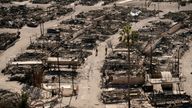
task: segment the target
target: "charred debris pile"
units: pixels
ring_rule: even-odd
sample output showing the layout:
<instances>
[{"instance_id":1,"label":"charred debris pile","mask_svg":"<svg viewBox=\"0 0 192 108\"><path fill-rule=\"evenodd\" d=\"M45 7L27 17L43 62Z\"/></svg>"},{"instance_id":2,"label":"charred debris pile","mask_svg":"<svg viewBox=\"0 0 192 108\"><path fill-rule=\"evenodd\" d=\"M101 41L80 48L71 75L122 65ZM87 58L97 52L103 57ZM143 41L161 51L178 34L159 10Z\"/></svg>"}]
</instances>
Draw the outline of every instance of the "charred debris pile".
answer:
<instances>
[{"instance_id":1,"label":"charred debris pile","mask_svg":"<svg viewBox=\"0 0 192 108\"><path fill-rule=\"evenodd\" d=\"M0 9L1 13L0 15L1 15L0 25L1 29L2 27L13 28L20 28L25 25L27 21L32 20L37 21L41 14L42 14L43 10L39 8L33 9L28 8L25 6L13 6L3 7L3 5ZM38 19L35 19L36 18Z\"/></svg>"},{"instance_id":2,"label":"charred debris pile","mask_svg":"<svg viewBox=\"0 0 192 108\"><path fill-rule=\"evenodd\" d=\"M41 9L43 8L35 7L28 7L25 5L14 5L10 4L10 5L1 6L0 11L0 28L21 28L25 25L29 26L30 27L36 27L41 23L46 22L50 20L56 19L59 16L66 15L66 14L71 12L74 10L71 8L67 8L63 6L59 5L53 6L48 7L46 10Z\"/></svg>"},{"instance_id":3,"label":"charred debris pile","mask_svg":"<svg viewBox=\"0 0 192 108\"><path fill-rule=\"evenodd\" d=\"M139 8L123 7L115 6L115 7L98 10L91 11L84 13L84 12L77 15L73 18L62 21L58 26L50 28L45 31L42 22L40 26L41 36L31 43L27 49L23 54L19 55L9 63L1 73L8 74L10 80L18 81L22 83L30 86L39 88L42 91L39 93L43 94L43 99L60 97L67 96L73 96L78 94L78 83L81 78L78 71L79 67L83 65L87 57L92 54L92 50L96 47L97 44L108 39L111 35L115 35L124 24L154 16L159 12L155 11L151 11L144 9ZM104 103L116 103L126 101L127 96L122 95L121 91L126 91L127 85L126 75L127 71L127 61L124 59L127 57L125 47L124 45L121 50L125 51L124 53L120 53L123 51L116 51L106 58L105 64L102 70L103 75L102 78L103 79L102 86L104 88L117 88L110 92L104 91L102 94L102 98ZM144 81L143 73L143 68L141 64L142 57L137 49L133 46L131 56L132 59L130 75L131 81L131 87L130 92L134 95L133 98L138 97L144 98L141 89L140 85L143 85ZM115 95L109 95L113 92L117 94L119 99L121 100L115 99ZM133 88L138 88L137 90Z\"/></svg>"},{"instance_id":4,"label":"charred debris pile","mask_svg":"<svg viewBox=\"0 0 192 108\"><path fill-rule=\"evenodd\" d=\"M146 93L146 94L149 98L150 102L153 106L162 107L167 107L171 105L174 106L187 106L185 105L191 106L191 100L190 96L186 94L182 85L185 80L186 80L180 69L181 68L180 64L180 60L185 53L189 48L189 43L191 40L191 30L190 23L186 23L191 21L190 20L191 15L189 13L188 15L184 12L180 12L178 13L169 13L164 16L164 19L161 19L161 21L157 21L149 23L149 24L145 29L145 27L139 30L141 36L145 37L149 42L144 42L143 50L142 51L145 56L145 58L144 65L146 74L145 85L143 89ZM177 20L175 20L176 16L175 15L177 14L184 14L184 15L180 17L184 17L179 19L180 16L177 17ZM159 26L159 25L163 25L163 28ZM148 33L147 35L146 37L146 33ZM157 100L160 99L161 101ZM169 19L166 18L171 18Z\"/></svg>"},{"instance_id":5,"label":"charred debris pile","mask_svg":"<svg viewBox=\"0 0 192 108\"><path fill-rule=\"evenodd\" d=\"M10 108L13 107L19 107L19 105L21 102L21 97L20 99L19 94L10 92L11 91L5 90L0 89L0 98L1 96L0 101L0 106L1 108L10 107Z\"/></svg>"},{"instance_id":6,"label":"charred debris pile","mask_svg":"<svg viewBox=\"0 0 192 108\"><path fill-rule=\"evenodd\" d=\"M47 97L52 94L49 94L50 93L46 91L35 87L23 87L23 91L20 93L14 93L7 90L2 90L1 88L0 93L0 97L1 95L0 102L0 106L1 108L5 108L9 107L7 108L20 107L28 107L32 108L39 107L50 107L50 106L52 107L56 105L57 103L58 105L58 97L53 97L49 98ZM46 94L47 98L41 98L45 96Z\"/></svg>"},{"instance_id":7,"label":"charred debris pile","mask_svg":"<svg viewBox=\"0 0 192 108\"><path fill-rule=\"evenodd\" d=\"M166 14L164 18L159 20L150 21L147 25L138 30L138 35L137 39L136 44L130 47L130 61L128 61L128 52L126 44L122 43L118 44L111 54L107 56L101 71L102 75L101 76L101 86L102 90L101 97L102 102L106 104L116 104L128 102L129 98L133 105L136 100L141 102L141 104L145 106L142 102L146 102L150 104L155 107L167 107L171 106L178 107L187 107L191 106L191 96L187 95L182 85L185 80L186 80L180 69L180 60L187 50L189 50L189 42L191 42L192 31L191 24L191 15L189 10L184 12L175 13L171 13ZM181 18L177 17L175 21L176 14L184 14Z\"/></svg>"},{"instance_id":8,"label":"charred debris pile","mask_svg":"<svg viewBox=\"0 0 192 108\"><path fill-rule=\"evenodd\" d=\"M143 68L142 63L141 65L143 59L139 56L137 51L135 51L132 53L131 54L131 61L130 66L129 66L128 65L127 56L127 50L126 48L122 49L114 49L114 52L110 54L107 56L102 69L102 83L101 87L103 88L103 92L101 94L101 100L106 104L110 104L126 102L128 98L128 94L129 95L131 99L145 99L144 95L142 93L141 88L144 83L144 75ZM128 72L128 68L129 67L129 69L129 71ZM128 93L129 91L130 95Z\"/></svg>"},{"instance_id":9,"label":"charred debris pile","mask_svg":"<svg viewBox=\"0 0 192 108\"><path fill-rule=\"evenodd\" d=\"M190 0L152 0L152 2L160 2L158 3L163 2L171 2L169 3L173 2L177 2L179 7L181 6L185 6L191 3L192 3L192 1Z\"/></svg>"},{"instance_id":10,"label":"charred debris pile","mask_svg":"<svg viewBox=\"0 0 192 108\"><path fill-rule=\"evenodd\" d=\"M51 2L54 2L58 4L64 5L68 5L72 3L76 3L75 4L79 3L79 4L91 6L97 4L97 3L102 1L103 3L104 1L104 5L111 3L113 3L117 1L118 0L63 0L65 1L61 0L32 0L31 2L35 4L47 4Z\"/></svg>"},{"instance_id":11,"label":"charred debris pile","mask_svg":"<svg viewBox=\"0 0 192 108\"><path fill-rule=\"evenodd\" d=\"M59 3L57 4L67 5L76 1L78 0L64 0L66 1L60 0L30 0L31 3L36 4L47 4L53 2ZM28 1L26 0L0 0L0 3L6 3L19 2Z\"/></svg>"},{"instance_id":12,"label":"charred debris pile","mask_svg":"<svg viewBox=\"0 0 192 108\"><path fill-rule=\"evenodd\" d=\"M103 5L105 5L116 2L118 0L81 0L80 3L80 4L84 5L88 5L91 6L96 4L100 2L103 2Z\"/></svg>"},{"instance_id":13,"label":"charred debris pile","mask_svg":"<svg viewBox=\"0 0 192 108\"><path fill-rule=\"evenodd\" d=\"M28 0L0 0L0 3L6 3L17 2L21 2L26 1Z\"/></svg>"},{"instance_id":14,"label":"charred debris pile","mask_svg":"<svg viewBox=\"0 0 192 108\"><path fill-rule=\"evenodd\" d=\"M142 89L145 83L145 68L143 65L145 59L144 56L140 50L142 48L140 44L144 44L140 42L143 39L139 36L138 31L132 31L138 35L133 36L129 37L136 42L131 42L131 45L129 50L131 54L128 54L127 44L123 42L119 43L108 56L106 56L104 64L101 70L101 89L102 87L101 99L104 104L118 104L125 103L130 99L133 104L133 101L139 102L142 101L146 103L147 99ZM129 56L131 58L128 60Z\"/></svg>"},{"instance_id":15,"label":"charred debris pile","mask_svg":"<svg viewBox=\"0 0 192 108\"><path fill-rule=\"evenodd\" d=\"M0 46L0 50L5 50L9 48L10 47L15 44L16 41L20 38L19 34L15 33L1 33L0 36L0 41L1 39Z\"/></svg>"},{"instance_id":16,"label":"charred debris pile","mask_svg":"<svg viewBox=\"0 0 192 108\"><path fill-rule=\"evenodd\" d=\"M143 64L145 59L145 58L141 50L145 40L142 37L139 31L134 31L134 33L138 35L130 38L135 41L130 47L130 61L127 60L128 56L127 44L123 43L118 44L115 48L112 53L109 54L106 58L103 66L101 72L101 79L102 79L101 83L101 87L103 90L100 97L103 103L108 104L116 104L123 103L127 102L128 98L133 101L147 101L147 99L142 89L145 83L145 68ZM121 23L119 27L122 28L126 21L127 23L136 22L145 18L156 15L156 11L152 12L146 10L142 10L137 8L133 9L123 9L120 7L115 7L120 10L122 9L118 16L118 12L114 12L114 14L106 15L107 19L111 19L117 22L120 18L121 19L119 23ZM129 12L126 12L122 10L124 10L129 10Z\"/></svg>"},{"instance_id":17,"label":"charred debris pile","mask_svg":"<svg viewBox=\"0 0 192 108\"><path fill-rule=\"evenodd\" d=\"M78 3L79 0L31 0L31 3L36 4L45 4L54 3L62 5L68 5L74 3Z\"/></svg>"}]
</instances>

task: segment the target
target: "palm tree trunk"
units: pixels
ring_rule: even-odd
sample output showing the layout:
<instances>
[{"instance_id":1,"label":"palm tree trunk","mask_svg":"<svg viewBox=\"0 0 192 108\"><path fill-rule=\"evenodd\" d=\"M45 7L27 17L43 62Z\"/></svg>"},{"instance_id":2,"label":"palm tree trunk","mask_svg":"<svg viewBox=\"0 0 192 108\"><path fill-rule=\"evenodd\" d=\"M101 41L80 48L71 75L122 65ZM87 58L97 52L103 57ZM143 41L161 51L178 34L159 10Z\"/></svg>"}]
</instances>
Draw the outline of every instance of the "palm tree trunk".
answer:
<instances>
[{"instance_id":1,"label":"palm tree trunk","mask_svg":"<svg viewBox=\"0 0 192 108\"><path fill-rule=\"evenodd\" d=\"M128 65L127 78L127 82L128 86L127 84L128 90L128 108L132 107L131 106L130 97L130 83L129 85L130 79L130 71L131 73L130 68L130 43L129 42L130 38L128 32L127 35L128 46L127 44L128 51Z\"/></svg>"}]
</instances>

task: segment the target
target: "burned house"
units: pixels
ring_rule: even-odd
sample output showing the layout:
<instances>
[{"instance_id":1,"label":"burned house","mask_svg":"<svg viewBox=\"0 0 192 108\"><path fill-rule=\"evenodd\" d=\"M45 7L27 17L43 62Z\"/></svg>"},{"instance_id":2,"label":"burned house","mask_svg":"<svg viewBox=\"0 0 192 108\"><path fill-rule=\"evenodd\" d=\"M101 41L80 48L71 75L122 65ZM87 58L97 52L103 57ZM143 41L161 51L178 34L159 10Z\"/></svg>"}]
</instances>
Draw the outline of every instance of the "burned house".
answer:
<instances>
[{"instance_id":1,"label":"burned house","mask_svg":"<svg viewBox=\"0 0 192 108\"><path fill-rule=\"evenodd\" d=\"M16 33L11 34L9 33L1 33L0 36L0 41L1 39L0 46L0 50L5 50L15 44L16 41L20 38L20 34Z\"/></svg>"}]
</instances>

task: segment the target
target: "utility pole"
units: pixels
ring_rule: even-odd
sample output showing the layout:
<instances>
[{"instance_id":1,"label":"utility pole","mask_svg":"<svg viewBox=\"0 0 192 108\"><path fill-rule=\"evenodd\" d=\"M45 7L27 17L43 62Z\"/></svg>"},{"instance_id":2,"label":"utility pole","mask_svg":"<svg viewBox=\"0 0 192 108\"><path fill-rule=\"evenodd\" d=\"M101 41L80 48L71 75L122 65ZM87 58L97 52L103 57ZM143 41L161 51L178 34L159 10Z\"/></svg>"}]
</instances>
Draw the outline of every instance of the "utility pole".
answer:
<instances>
[{"instance_id":1,"label":"utility pole","mask_svg":"<svg viewBox=\"0 0 192 108\"><path fill-rule=\"evenodd\" d=\"M42 22L40 21L39 27L40 25L40 31L42 37Z\"/></svg>"},{"instance_id":2,"label":"utility pole","mask_svg":"<svg viewBox=\"0 0 192 108\"><path fill-rule=\"evenodd\" d=\"M152 74L152 61L153 57L152 54L152 44L151 42L151 46L150 51L151 49L150 54L151 52L150 57L150 74Z\"/></svg>"},{"instance_id":3,"label":"utility pole","mask_svg":"<svg viewBox=\"0 0 192 108\"><path fill-rule=\"evenodd\" d=\"M44 20L42 23L42 27L43 35L44 37Z\"/></svg>"},{"instance_id":4,"label":"utility pole","mask_svg":"<svg viewBox=\"0 0 192 108\"><path fill-rule=\"evenodd\" d=\"M40 24L40 31L42 37L44 34L44 22L45 21L41 20L39 26Z\"/></svg>"},{"instance_id":5,"label":"utility pole","mask_svg":"<svg viewBox=\"0 0 192 108\"><path fill-rule=\"evenodd\" d=\"M180 67L179 69L180 65L180 47L179 45L178 52L178 62L177 60L178 68L177 66L178 70L178 74L180 74Z\"/></svg>"},{"instance_id":6,"label":"utility pole","mask_svg":"<svg viewBox=\"0 0 192 108\"><path fill-rule=\"evenodd\" d=\"M158 17L160 17L159 11L160 7L159 5L160 5L159 1L157 4L158 6Z\"/></svg>"},{"instance_id":7,"label":"utility pole","mask_svg":"<svg viewBox=\"0 0 192 108\"><path fill-rule=\"evenodd\" d=\"M128 85L128 108L131 108L130 95L130 83L129 85L130 79L130 71L131 73L130 68L130 44L129 39L130 41L129 33L127 33L127 37L128 43L127 48L128 46L128 69L127 73L128 75L127 79Z\"/></svg>"},{"instance_id":8,"label":"utility pole","mask_svg":"<svg viewBox=\"0 0 192 108\"><path fill-rule=\"evenodd\" d=\"M179 65L180 61L179 58L180 60L180 47L179 45L178 52L178 59L177 63L178 73L179 80L181 81L180 74L180 68L179 70L180 63ZM178 83L179 94L181 95L180 87L180 83Z\"/></svg>"},{"instance_id":9,"label":"utility pole","mask_svg":"<svg viewBox=\"0 0 192 108\"><path fill-rule=\"evenodd\" d=\"M178 74L177 71L178 73L177 68L177 61L176 60L177 58L175 54L175 67L174 67L176 75L178 76Z\"/></svg>"},{"instance_id":10,"label":"utility pole","mask_svg":"<svg viewBox=\"0 0 192 108\"><path fill-rule=\"evenodd\" d=\"M61 96L60 83L60 73L59 60L59 52L57 52L57 67L58 65L57 69L58 67L58 72L59 84L59 97L61 100ZM61 101L60 103L60 108L61 108Z\"/></svg>"},{"instance_id":11,"label":"utility pole","mask_svg":"<svg viewBox=\"0 0 192 108\"><path fill-rule=\"evenodd\" d=\"M76 91L73 89L75 88L74 85L74 75L72 75L72 94L70 98L70 100L68 106L69 107L70 107L73 95L76 95ZM75 72L76 70L76 66L72 66L72 71Z\"/></svg>"},{"instance_id":12,"label":"utility pole","mask_svg":"<svg viewBox=\"0 0 192 108\"><path fill-rule=\"evenodd\" d=\"M30 35L30 44L32 44L32 37Z\"/></svg>"}]
</instances>

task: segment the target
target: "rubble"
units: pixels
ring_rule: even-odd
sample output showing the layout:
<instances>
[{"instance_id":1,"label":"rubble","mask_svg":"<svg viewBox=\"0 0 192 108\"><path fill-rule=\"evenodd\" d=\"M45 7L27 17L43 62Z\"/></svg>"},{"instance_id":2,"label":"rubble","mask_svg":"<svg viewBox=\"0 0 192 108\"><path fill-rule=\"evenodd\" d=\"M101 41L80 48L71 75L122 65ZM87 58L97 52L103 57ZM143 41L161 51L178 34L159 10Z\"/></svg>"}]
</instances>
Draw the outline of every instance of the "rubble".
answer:
<instances>
[{"instance_id":1,"label":"rubble","mask_svg":"<svg viewBox=\"0 0 192 108\"><path fill-rule=\"evenodd\" d=\"M182 21L187 17L185 13L181 12L175 13L169 12L169 13L164 15L164 18L168 18L176 22L181 22Z\"/></svg>"},{"instance_id":2,"label":"rubble","mask_svg":"<svg viewBox=\"0 0 192 108\"><path fill-rule=\"evenodd\" d=\"M159 94L155 94L153 95L151 94L150 98L152 105L163 107L170 106L170 105L173 106L181 107L184 106L182 107L186 106L184 107L190 106L189 104L191 100L190 97L190 96L184 94L182 95L183 94L179 95L175 95Z\"/></svg>"},{"instance_id":3,"label":"rubble","mask_svg":"<svg viewBox=\"0 0 192 108\"><path fill-rule=\"evenodd\" d=\"M66 1L60 0L53 0L57 3L63 5L68 5L77 1L78 0L64 0Z\"/></svg>"},{"instance_id":4,"label":"rubble","mask_svg":"<svg viewBox=\"0 0 192 108\"><path fill-rule=\"evenodd\" d=\"M0 3L10 3L12 1L10 0L0 0Z\"/></svg>"},{"instance_id":5,"label":"rubble","mask_svg":"<svg viewBox=\"0 0 192 108\"><path fill-rule=\"evenodd\" d=\"M111 104L118 103L126 102L127 98L126 96L128 95L126 90L121 89L119 90L107 90L102 92L101 96L103 103L107 104ZM141 92L138 90L135 89L130 91L131 99L138 98L140 98Z\"/></svg>"},{"instance_id":6,"label":"rubble","mask_svg":"<svg viewBox=\"0 0 192 108\"><path fill-rule=\"evenodd\" d=\"M105 3L102 4L105 5L116 2L118 0L101 0Z\"/></svg>"},{"instance_id":7,"label":"rubble","mask_svg":"<svg viewBox=\"0 0 192 108\"><path fill-rule=\"evenodd\" d=\"M7 33L1 33L0 36L0 41L1 39L0 46L0 50L5 50L9 48L10 47L15 44L16 41L20 38L20 34L16 33L18 34L14 33L13 34Z\"/></svg>"},{"instance_id":8,"label":"rubble","mask_svg":"<svg viewBox=\"0 0 192 108\"><path fill-rule=\"evenodd\" d=\"M148 76L149 74L148 80L150 85L153 86L153 93L151 93L149 97L150 97L151 103L153 106L157 106L166 107L171 105L174 106L182 106L189 105L190 107L191 100L190 96L185 94L184 90L182 88L179 84L183 83L185 81L185 77L181 75L179 63L179 59L182 58L183 54L189 49L188 43L186 38L181 39L179 34L178 33L178 32L182 32L183 27L181 27L181 23L177 23L168 30L169 31L164 33L161 35L165 35L159 42L156 47L153 47L152 45L148 47L149 51L148 56L150 56L148 60L148 66L146 65ZM161 98L161 102L153 97L157 97L160 96ZM175 98L180 95L180 98L175 99ZM169 84L171 85L169 87L168 83Z\"/></svg>"},{"instance_id":9,"label":"rubble","mask_svg":"<svg viewBox=\"0 0 192 108\"><path fill-rule=\"evenodd\" d=\"M113 49L113 53L112 53L107 56L102 69L102 86L103 90L101 94L101 98L105 104L124 103L128 101L128 98L126 98L126 93L130 93L125 88L129 87L134 90L138 87L144 86L141 90L143 94L150 99L149 102L152 106L157 107L167 107L171 105L176 106L190 106L191 102L191 97L185 94L184 90L182 88L179 84L185 81L185 77L180 74L179 67L179 60L189 48L187 39L186 37L181 39L181 33L185 33L185 36L189 36L190 29L186 29L179 19L174 21L180 21L176 23L172 20L166 20L162 19L159 21L152 21L146 26L138 30L139 34L137 44L141 46L134 45L130 47L131 54L130 67L128 72L127 67L128 62L126 61L127 55L127 49L126 44L121 43L115 47L117 49ZM121 89L125 89L125 92L123 96L120 96L121 93L115 92ZM142 52L143 48L144 50L148 47L148 54ZM155 98L162 95L161 102ZM181 97L177 100L174 98L180 95ZM187 22L190 15L185 17ZM148 42L149 44L148 46L144 43ZM149 89L149 92L145 91ZM112 90L114 92L108 92ZM144 55L146 57L143 59ZM150 42L147 41L150 40ZM152 89L149 88L152 87Z\"/></svg>"},{"instance_id":10,"label":"rubble","mask_svg":"<svg viewBox=\"0 0 192 108\"><path fill-rule=\"evenodd\" d=\"M31 0L32 3L37 4L46 4L50 2L52 0Z\"/></svg>"},{"instance_id":11,"label":"rubble","mask_svg":"<svg viewBox=\"0 0 192 108\"><path fill-rule=\"evenodd\" d=\"M81 4L91 6L99 2L101 0L81 0L80 3Z\"/></svg>"},{"instance_id":12,"label":"rubble","mask_svg":"<svg viewBox=\"0 0 192 108\"><path fill-rule=\"evenodd\" d=\"M49 28L44 31L44 22L48 21L73 11L73 9L64 6L73 3L76 5L76 0L69 0L65 1L55 0L56 4L52 5L47 11L37 8L29 8L24 6L2 7L1 20L1 27L7 27L20 28L26 24L30 27L36 27L40 24L40 37L35 40L30 42L30 44L25 52L19 55L8 63L6 68L2 70L2 74L9 75L8 78L11 81L17 81L22 84L27 85L25 89L30 96L32 106L37 107L49 104L53 105L58 104L58 100L64 97L71 97L79 95L79 86L81 79L86 78L89 80L89 72L87 76L88 68L92 66L85 62L90 55L95 54L95 57L99 57L104 55L97 55L97 47L101 42L105 41L112 36L121 33L121 31L126 24L136 23L143 19L156 16L160 11L154 10L147 10L146 8L122 6L104 7L106 8L81 13L66 20L61 21L59 25ZM148 22L149 25L146 25L137 31L131 31L131 33L128 42L132 45L128 46L126 42L121 42L116 46L108 45L110 40L106 41L105 56L101 70L96 67L100 72L101 81L100 85L101 89L100 101L105 105L112 104L120 104L128 102L128 101L143 105L147 103L152 105L154 107L167 107L176 105L177 106L191 103L191 97L185 93L181 85L186 80L180 71L180 62L179 60L189 48L189 43L191 39L191 25L187 22L191 22L191 12L181 12L179 13L169 13L162 19ZM80 3L84 5L93 5L101 1L99 0L93 1L81 0ZM110 3L117 1L115 0L104 0L104 5ZM40 3L50 2L52 0L41 0ZM108 53L106 48L111 47L112 52ZM2 45L8 41L13 39L9 39L4 41ZM90 90L89 85L86 89ZM86 79L85 83L89 83ZM6 39L4 36L2 39ZM101 62L95 61L97 63Z\"/></svg>"},{"instance_id":13,"label":"rubble","mask_svg":"<svg viewBox=\"0 0 192 108\"><path fill-rule=\"evenodd\" d=\"M55 19L55 18L60 16L65 15L68 13L72 12L74 10L71 8L67 8L63 6L58 5L58 6L47 7L50 9L46 10L41 9L43 8L35 7L30 7L30 8L25 5L11 5L9 6L2 6L0 9L0 28L22 28L25 24L30 27L37 27L40 23ZM55 13L57 14L52 14Z\"/></svg>"},{"instance_id":14,"label":"rubble","mask_svg":"<svg viewBox=\"0 0 192 108\"><path fill-rule=\"evenodd\" d=\"M28 8L24 5L20 5L18 6L2 7L0 8L1 14L0 13L1 19L1 27L0 25L1 29L2 27L17 28L22 28L20 27L24 26L25 22L30 19L26 18L29 17L28 15L30 12L30 17L31 17L35 14L37 15L37 13L41 13L42 11L43 10L36 8L38 9L30 9ZM35 16L37 17L39 16Z\"/></svg>"},{"instance_id":15,"label":"rubble","mask_svg":"<svg viewBox=\"0 0 192 108\"><path fill-rule=\"evenodd\" d=\"M18 94L17 93L13 93L7 90L2 90L1 88L0 93L0 98L1 96L0 101L0 106L1 108L10 107L10 108L13 107L19 106L19 102L21 101Z\"/></svg>"}]
</instances>

